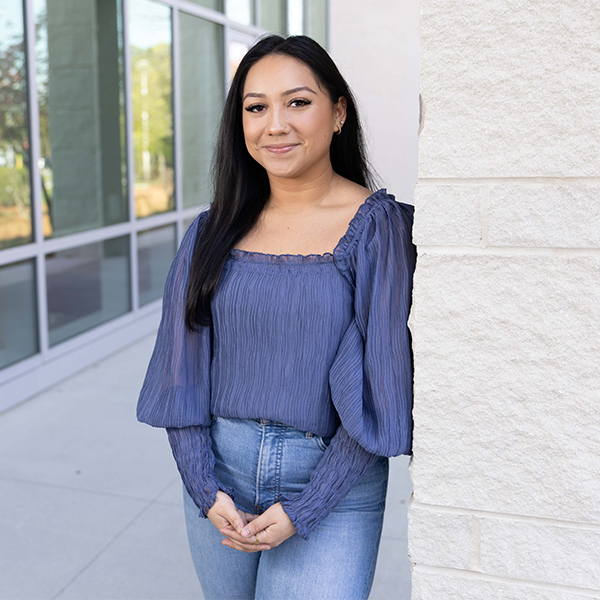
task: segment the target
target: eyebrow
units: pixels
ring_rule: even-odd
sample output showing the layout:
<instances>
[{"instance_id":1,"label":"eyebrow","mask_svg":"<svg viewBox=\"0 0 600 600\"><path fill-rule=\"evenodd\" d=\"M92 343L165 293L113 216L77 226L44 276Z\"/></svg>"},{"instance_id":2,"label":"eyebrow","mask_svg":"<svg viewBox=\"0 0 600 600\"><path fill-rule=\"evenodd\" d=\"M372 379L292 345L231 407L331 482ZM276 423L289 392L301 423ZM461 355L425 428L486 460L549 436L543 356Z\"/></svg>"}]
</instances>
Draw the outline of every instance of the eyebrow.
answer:
<instances>
[{"instance_id":1,"label":"eyebrow","mask_svg":"<svg viewBox=\"0 0 600 600\"><path fill-rule=\"evenodd\" d=\"M295 88L285 91L281 94L282 97L296 93L300 91L308 91L316 95L317 93L313 90L307 86L300 86ZM249 92L244 96L242 101L249 97L263 98L267 96L261 93L253 92Z\"/></svg>"}]
</instances>

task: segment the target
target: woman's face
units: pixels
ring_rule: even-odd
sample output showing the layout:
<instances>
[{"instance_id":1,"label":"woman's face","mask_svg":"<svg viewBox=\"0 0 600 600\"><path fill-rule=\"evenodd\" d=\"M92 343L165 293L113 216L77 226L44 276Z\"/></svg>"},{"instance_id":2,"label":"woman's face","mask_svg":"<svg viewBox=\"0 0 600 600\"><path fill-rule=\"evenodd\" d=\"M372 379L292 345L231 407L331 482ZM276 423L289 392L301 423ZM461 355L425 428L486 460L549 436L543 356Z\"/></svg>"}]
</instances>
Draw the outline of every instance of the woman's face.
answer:
<instances>
[{"instance_id":1,"label":"woman's face","mask_svg":"<svg viewBox=\"0 0 600 600\"><path fill-rule=\"evenodd\" d=\"M331 141L338 124L345 119L345 97L333 104L326 90L321 89L311 69L300 60L285 55L269 55L256 63L248 72L243 91L243 126L246 146L251 156L265 168L270 177L310 179L326 173L331 167L329 152Z\"/></svg>"}]
</instances>

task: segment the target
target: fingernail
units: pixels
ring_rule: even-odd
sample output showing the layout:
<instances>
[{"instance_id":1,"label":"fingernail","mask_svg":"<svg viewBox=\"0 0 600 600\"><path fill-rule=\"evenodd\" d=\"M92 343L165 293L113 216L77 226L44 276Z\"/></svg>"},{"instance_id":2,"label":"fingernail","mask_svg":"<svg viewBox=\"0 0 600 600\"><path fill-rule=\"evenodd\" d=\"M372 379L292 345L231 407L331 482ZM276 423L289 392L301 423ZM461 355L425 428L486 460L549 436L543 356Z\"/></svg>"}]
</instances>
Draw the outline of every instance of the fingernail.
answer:
<instances>
[{"instance_id":1,"label":"fingernail","mask_svg":"<svg viewBox=\"0 0 600 600\"><path fill-rule=\"evenodd\" d=\"M249 537L250 533L248 529L243 529L241 533L243 537Z\"/></svg>"}]
</instances>

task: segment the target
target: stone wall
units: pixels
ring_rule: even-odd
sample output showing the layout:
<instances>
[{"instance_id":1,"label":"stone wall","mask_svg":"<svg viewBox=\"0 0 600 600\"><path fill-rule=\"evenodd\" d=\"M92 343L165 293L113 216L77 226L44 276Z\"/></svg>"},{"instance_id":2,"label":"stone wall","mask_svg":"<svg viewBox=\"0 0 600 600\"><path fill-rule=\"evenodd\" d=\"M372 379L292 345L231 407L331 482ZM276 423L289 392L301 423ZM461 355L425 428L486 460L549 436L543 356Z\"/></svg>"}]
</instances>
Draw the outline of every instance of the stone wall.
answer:
<instances>
[{"instance_id":1,"label":"stone wall","mask_svg":"<svg viewBox=\"0 0 600 600\"><path fill-rule=\"evenodd\" d=\"M419 182L415 189L415 241L419 252L410 324L415 354L414 454L410 469L414 490L409 510L409 553L412 565L413 600L570 600L600 596L600 3L581 1L421 0L421 91L424 107L419 152Z\"/></svg>"}]
</instances>

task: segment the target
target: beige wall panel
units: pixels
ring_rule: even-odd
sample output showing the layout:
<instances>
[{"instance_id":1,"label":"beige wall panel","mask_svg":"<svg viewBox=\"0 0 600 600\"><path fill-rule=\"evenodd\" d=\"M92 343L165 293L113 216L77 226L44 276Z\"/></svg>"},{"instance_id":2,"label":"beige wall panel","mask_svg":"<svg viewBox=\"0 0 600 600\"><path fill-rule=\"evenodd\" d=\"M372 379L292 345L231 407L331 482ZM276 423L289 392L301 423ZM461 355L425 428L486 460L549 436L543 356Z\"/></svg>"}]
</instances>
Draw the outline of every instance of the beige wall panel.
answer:
<instances>
[{"instance_id":1,"label":"beige wall panel","mask_svg":"<svg viewBox=\"0 0 600 600\"><path fill-rule=\"evenodd\" d=\"M408 519L409 539L409 545L408 550L411 561L417 564L425 564L462 569L470 569L473 565L473 553L475 529L475 518L471 515L465 514L443 513L421 506L417 507L411 506Z\"/></svg>"},{"instance_id":2,"label":"beige wall panel","mask_svg":"<svg viewBox=\"0 0 600 600\"><path fill-rule=\"evenodd\" d=\"M513 582L483 581L472 578L425 572L416 567L413 571L413 589L412 600L585 600L595 596L583 595L545 588L532 584Z\"/></svg>"},{"instance_id":3,"label":"beige wall panel","mask_svg":"<svg viewBox=\"0 0 600 600\"><path fill-rule=\"evenodd\" d=\"M543 184L523 186L517 185L504 185L492 186L489 193L488 244L494 246L528 246L566 248L600 248L600 185L573 185L566 182L562 185L553 185Z\"/></svg>"},{"instance_id":4,"label":"beige wall panel","mask_svg":"<svg viewBox=\"0 0 600 600\"><path fill-rule=\"evenodd\" d=\"M594 531L563 526L552 526L545 523L536 524L483 518L481 522L481 568L484 573L529 580L587 588L600 589L600 529Z\"/></svg>"},{"instance_id":5,"label":"beige wall panel","mask_svg":"<svg viewBox=\"0 0 600 600\"><path fill-rule=\"evenodd\" d=\"M420 139L419 156L419 178L525 177L536 176L600 176L600 170L600 54L599 50L600 2L552 0L539 2L492 0L423 0L421 4L421 91L425 104L425 125Z\"/></svg>"},{"instance_id":6,"label":"beige wall panel","mask_svg":"<svg viewBox=\"0 0 600 600\"><path fill-rule=\"evenodd\" d=\"M482 234L481 213L488 190L487 186L470 186L426 185L420 184L415 187L414 199L415 207L415 218L413 230L413 242L418 245L468 245L475 246L481 244Z\"/></svg>"},{"instance_id":7,"label":"beige wall panel","mask_svg":"<svg viewBox=\"0 0 600 600\"><path fill-rule=\"evenodd\" d=\"M417 502L594 523L600 523L598 500L600 493L600 412L598 408L600 337L600 257L448 255L420 254L418 259L411 326L415 356L414 457L410 469Z\"/></svg>"}]
</instances>

